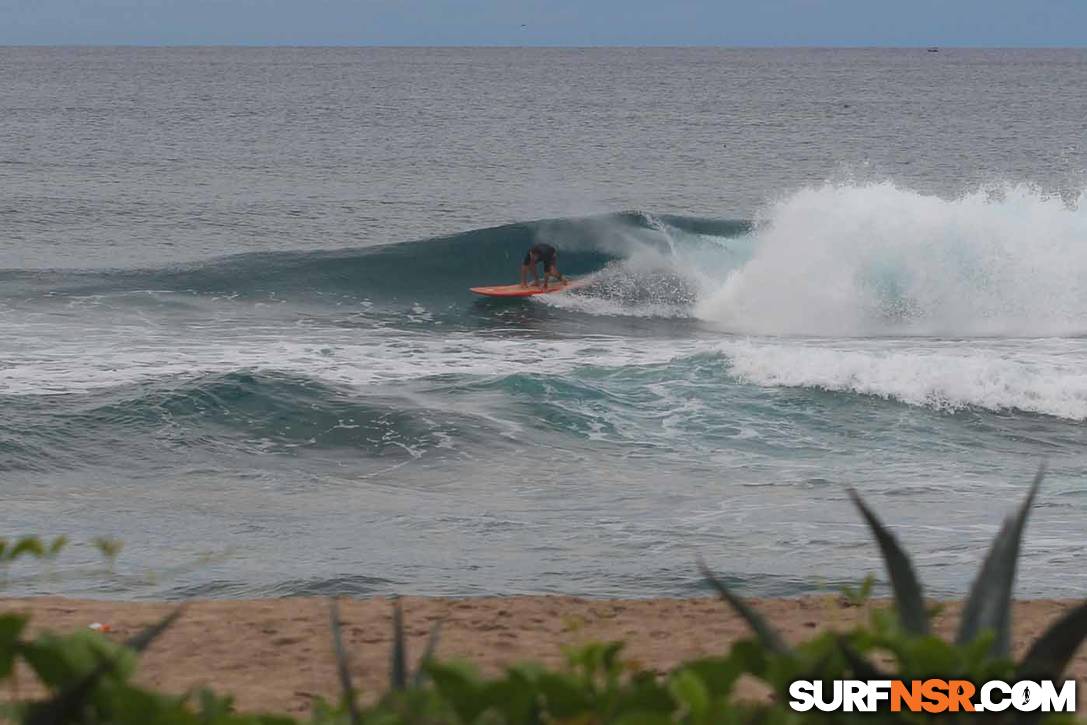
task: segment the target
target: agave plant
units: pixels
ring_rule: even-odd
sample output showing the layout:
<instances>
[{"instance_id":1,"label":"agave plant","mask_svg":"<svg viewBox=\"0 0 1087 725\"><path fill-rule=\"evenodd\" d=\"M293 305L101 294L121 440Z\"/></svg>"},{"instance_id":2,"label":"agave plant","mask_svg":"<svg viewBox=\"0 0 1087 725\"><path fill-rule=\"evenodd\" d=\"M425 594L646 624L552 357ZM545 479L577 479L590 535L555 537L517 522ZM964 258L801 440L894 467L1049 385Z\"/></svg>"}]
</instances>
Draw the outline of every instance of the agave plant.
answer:
<instances>
[{"instance_id":1,"label":"agave plant","mask_svg":"<svg viewBox=\"0 0 1087 725\"><path fill-rule=\"evenodd\" d=\"M1087 602L1080 604L1061 617L1036 639L1018 664L1010 661L1012 594L1022 537L1027 518L1044 475L1044 469L1040 467L1022 504L1005 521L994 539L971 587L963 608L954 644L944 643L944 653L958 653L990 674L1000 673L1015 679L1059 679L1077 649L1087 636ZM922 586L910 559L897 540L855 490L849 489L849 496L870 529L880 550L893 593L895 621L904 641L932 643L937 639L930 634L929 610L925 606ZM792 657L796 654L759 614L727 588L705 565L701 564L703 574L714 589L750 626L763 648L780 656ZM886 679L890 677L856 651L845 638L839 638L840 654L854 674L865 679ZM901 650L881 640L878 645L901 655ZM1023 723L1033 718L1021 712L1016 720ZM1009 663L1010 667L1000 671L999 663Z\"/></svg>"},{"instance_id":2,"label":"agave plant","mask_svg":"<svg viewBox=\"0 0 1087 725\"><path fill-rule=\"evenodd\" d=\"M393 598L393 626L388 694L403 692L409 688L420 688L426 681L426 667L433 659L440 633L442 620L436 621L430 631L420 663L413 674L409 673L405 631L401 604L399 598ZM343 640L338 600L331 598L329 604L330 624L341 692L341 705L346 711L348 722L352 725L358 725L364 721L357 702L357 694L351 677L348 656Z\"/></svg>"}]
</instances>

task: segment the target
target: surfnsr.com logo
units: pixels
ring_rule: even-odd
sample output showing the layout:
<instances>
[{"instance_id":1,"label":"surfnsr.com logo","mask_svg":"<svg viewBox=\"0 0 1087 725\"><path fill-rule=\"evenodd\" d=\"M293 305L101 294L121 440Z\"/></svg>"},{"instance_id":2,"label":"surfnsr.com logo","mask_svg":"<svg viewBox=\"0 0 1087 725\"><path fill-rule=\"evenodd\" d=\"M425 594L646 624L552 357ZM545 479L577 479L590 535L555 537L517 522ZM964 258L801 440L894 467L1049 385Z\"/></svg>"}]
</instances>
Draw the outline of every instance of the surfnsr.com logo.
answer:
<instances>
[{"instance_id":1,"label":"surfnsr.com logo","mask_svg":"<svg viewBox=\"0 0 1087 725\"><path fill-rule=\"evenodd\" d=\"M814 709L825 712L873 712L880 711L926 713L963 712L1001 712L1009 709L1022 712L1076 712L1076 680L1070 680L1059 683L1051 680L1009 682L994 680L976 684L967 680L945 679L921 680L837 680L829 682L798 680L791 683L789 690L790 706L794 711L805 712Z\"/></svg>"}]
</instances>

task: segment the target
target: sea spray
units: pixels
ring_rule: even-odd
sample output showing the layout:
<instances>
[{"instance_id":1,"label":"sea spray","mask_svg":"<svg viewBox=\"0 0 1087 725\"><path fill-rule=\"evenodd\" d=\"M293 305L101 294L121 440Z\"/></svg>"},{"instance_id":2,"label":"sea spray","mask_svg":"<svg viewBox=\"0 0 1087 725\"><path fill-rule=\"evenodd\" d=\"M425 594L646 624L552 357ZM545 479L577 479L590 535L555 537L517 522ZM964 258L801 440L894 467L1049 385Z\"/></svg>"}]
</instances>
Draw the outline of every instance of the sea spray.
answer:
<instances>
[{"instance_id":1,"label":"sea spray","mask_svg":"<svg viewBox=\"0 0 1087 725\"><path fill-rule=\"evenodd\" d=\"M1087 274L1087 212L1078 199L1069 201L1023 184L975 191L954 199L921 194L888 182L865 184L829 184L803 189L771 206L758 221L753 258L720 281L720 286L698 303L696 314L731 331L761 334L864 335L913 334L979 336L1077 334L1087 330L1087 288L1081 283Z\"/></svg>"}]
</instances>

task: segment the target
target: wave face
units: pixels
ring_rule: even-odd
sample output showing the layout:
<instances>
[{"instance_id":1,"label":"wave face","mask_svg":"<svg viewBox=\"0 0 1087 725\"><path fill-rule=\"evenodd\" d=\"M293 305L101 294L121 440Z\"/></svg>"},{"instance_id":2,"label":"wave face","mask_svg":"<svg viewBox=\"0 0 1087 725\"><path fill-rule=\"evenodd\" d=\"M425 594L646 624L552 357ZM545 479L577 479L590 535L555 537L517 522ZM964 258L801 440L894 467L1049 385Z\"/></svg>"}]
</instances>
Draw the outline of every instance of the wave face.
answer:
<instances>
[{"instance_id":1,"label":"wave face","mask_svg":"<svg viewBox=\"0 0 1087 725\"><path fill-rule=\"evenodd\" d=\"M129 384L95 388L65 395L4 396L9 420L19 420L18 427L0 423L0 472L76 469L89 462L108 463L122 455L129 465L161 466L166 457L177 462L196 450L213 455L257 454L262 456L319 454L327 450L350 451L351 457L383 461L432 455L442 450L456 454L449 442L455 438L470 444L479 442L472 416L427 409L399 396L361 395L351 388L303 375L264 371L237 370L223 373L165 375Z\"/></svg>"},{"instance_id":2,"label":"wave face","mask_svg":"<svg viewBox=\"0 0 1087 725\"><path fill-rule=\"evenodd\" d=\"M419 300L431 303L463 302L468 286L517 281L524 251L537 241L548 241L559 247L561 271L575 276L594 273L619 261L638 271L658 271L671 265L670 260L689 251L712 245L713 241L740 236L751 227L749 222L652 215L633 212L595 217L527 222L412 242L331 251L254 253L165 268L98 272L37 271L7 271L0 274L4 296L15 297L41 294L65 297L131 293L137 291L165 291L225 298L308 301L332 304L354 303L362 300L379 304L394 304Z\"/></svg>"},{"instance_id":3,"label":"wave face","mask_svg":"<svg viewBox=\"0 0 1087 725\"><path fill-rule=\"evenodd\" d=\"M901 334L991 336L1077 335L1087 331L1087 287L1081 283L1087 273L1087 210L1082 196L1072 199L1046 194L1026 185L1004 185L950 199L921 194L887 182L867 184L828 184L799 191L771 206L757 224L753 257L706 294L697 305L698 316L744 333L851 336Z\"/></svg>"}]
</instances>

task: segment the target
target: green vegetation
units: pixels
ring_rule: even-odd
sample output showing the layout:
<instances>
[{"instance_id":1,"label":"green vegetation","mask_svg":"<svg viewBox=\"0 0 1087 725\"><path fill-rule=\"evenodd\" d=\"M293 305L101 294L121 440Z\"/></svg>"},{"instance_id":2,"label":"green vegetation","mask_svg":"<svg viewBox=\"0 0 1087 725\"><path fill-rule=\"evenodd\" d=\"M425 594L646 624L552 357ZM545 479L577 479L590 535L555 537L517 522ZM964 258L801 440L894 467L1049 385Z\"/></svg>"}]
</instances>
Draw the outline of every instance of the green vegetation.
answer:
<instances>
[{"instance_id":1,"label":"green vegetation","mask_svg":"<svg viewBox=\"0 0 1087 725\"><path fill-rule=\"evenodd\" d=\"M948 642L931 634L922 588L910 560L893 535L855 492L849 494L872 532L883 557L893 595L893 608L870 607L867 621L846 632L828 632L796 646L789 645L753 608L733 593L702 563L703 576L724 602L746 620L754 634L722 655L686 662L663 678L624 659L622 643L600 643L566 651L566 667L555 670L532 664L514 666L498 677L484 678L467 665L437 661L433 656L440 632L433 630L417 671L409 671L400 605L394 604L394 638L387 692L365 707L352 681L335 601L330 604L331 643L338 659L340 701L317 703L309 722L379 725L429 725L549 723L648 725L671 723L845 723L959 721L981 717L970 714L921 715L901 713L793 713L787 705L789 684L795 680L876 679L958 678L972 680L1058 679L1087 633L1087 603L1071 610L1035 641L1021 662L1011 660L1009 650L1012 591L1023 528L1043 475L1039 472L1022 506L1002 525L968 594L956 640ZM139 653L184 613L182 608L121 645L94 631L26 637L26 617L0 614L0 688L7 688L9 699L0 714L20 723L208 724L295 723L290 717L234 714L230 700L203 690L173 697L131 685ZM55 557L67 542L0 541L0 571L18 557ZM18 663L43 684L49 694L39 700L14 699ZM737 698L734 687L741 676L761 681L773 695L756 702ZM988 714L986 722L1073 722L1069 715ZM853 604L865 604L873 585L870 580L846 595ZM113 544L103 555L117 555Z\"/></svg>"},{"instance_id":2,"label":"green vegetation","mask_svg":"<svg viewBox=\"0 0 1087 725\"><path fill-rule=\"evenodd\" d=\"M853 587L848 585L841 587L841 594L844 601L850 606L859 607L865 605L871 597L876 581L876 577L872 574L868 574L858 587Z\"/></svg>"}]
</instances>

